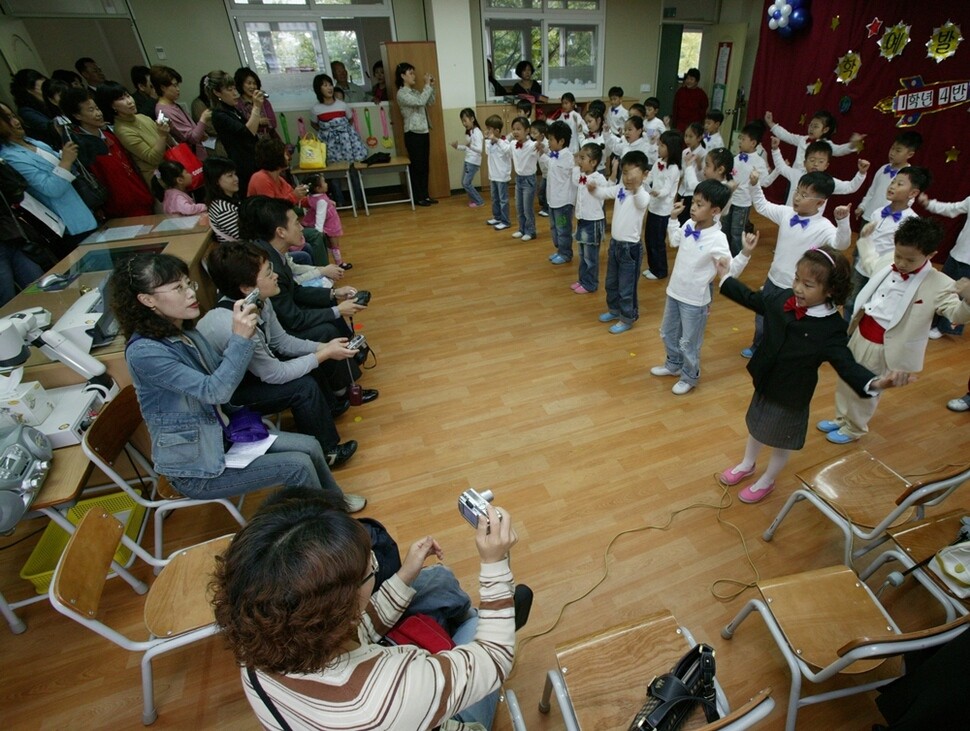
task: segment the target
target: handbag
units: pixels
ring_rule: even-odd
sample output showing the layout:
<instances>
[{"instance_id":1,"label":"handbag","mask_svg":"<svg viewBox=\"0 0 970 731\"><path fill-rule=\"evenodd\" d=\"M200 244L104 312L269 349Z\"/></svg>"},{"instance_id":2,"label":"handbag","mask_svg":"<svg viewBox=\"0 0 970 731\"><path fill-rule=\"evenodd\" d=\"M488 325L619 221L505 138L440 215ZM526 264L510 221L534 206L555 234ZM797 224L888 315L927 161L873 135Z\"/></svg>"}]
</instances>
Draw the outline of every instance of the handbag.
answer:
<instances>
[{"instance_id":1,"label":"handbag","mask_svg":"<svg viewBox=\"0 0 970 731\"><path fill-rule=\"evenodd\" d=\"M391 643L398 645L413 645L424 649L432 653L440 652L452 649L456 646L453 640L437 621L428 615L420 614L415 614L403 618L389 630L385 636Z\"/></svg>"},{"instance_id":2,"label":"handbag","mask_svg":"<svg viewBox=\"0 0 970 731\"><path fill-rule=\"evenodd\" d=\"M86 206L92 211L97 211L104 205L108 198L108 190L83 164L75 163L72 167L72 172L75 176L72 185Z\"/></svg>"},{"instance_id":3,"label":"handbag","mask_svg":"<svg viewBox=\"0 0 970 731\"><path fill-rule=\"evenodd\" d=\"M246 443L260 441L267 438L269 434L268 428L262 421L262 416L246 407L241 407L228 414L229 423L223 425L224 437L232 443Z\"/></svg>"},{"instance_id":4,"label":"handbag","mask_svg":"<svg viewBox=\"0 0 970 731\"><path fill-rule=\"evenodd\" d=\"M627 731L675 731L683 724L698 703L703 705L708 724L720 718L717 711L714 680L715 672L714 649L708 645L702 643L697 645L681 658L670 672L656 677L647 686L647 701L634 718Z\"/></svg>"},{"instance_id":5,"label":"handbag","mask_svg":"<svg viewBox=\"0 0 970 731\"><path fill-rule=\"evenodd\" d=\"M326 168L326 164L327 148L325 143L308 134L300 140L300 147L299 168L305 170L322 170Z\"/></svg>"},{"instance_id":6,"label":"handbag","mask_svg":"<svg viewBox=\"0 0 970 731\"><path fill-rule=\"evenodd\" d=\"M192 176L192 181L188 189L190 191L198 189L204 183L202 163L187 143L182 142L172 147L167 149L164 155L164 159L174 162L180 163Z\"/></svg>"}]
</instances>

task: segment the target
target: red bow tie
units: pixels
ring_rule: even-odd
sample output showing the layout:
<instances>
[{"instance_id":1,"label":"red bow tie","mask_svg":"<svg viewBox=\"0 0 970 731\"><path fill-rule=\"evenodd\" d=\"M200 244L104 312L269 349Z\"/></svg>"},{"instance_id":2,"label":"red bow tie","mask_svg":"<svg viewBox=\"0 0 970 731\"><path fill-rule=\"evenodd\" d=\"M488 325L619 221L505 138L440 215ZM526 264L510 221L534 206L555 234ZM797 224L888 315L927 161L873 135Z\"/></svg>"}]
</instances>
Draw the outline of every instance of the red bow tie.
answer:
<instances>
[{"instance_id":1,"label":"red bow tie","mask_svg":"<svg viewBox=\"0 0 970 731\"><path fill-rule=\"evenodd\" d=\"M783 308L786 313L792 311L795 313L796 321L802 319L807 313L807 307L796 305L796 298L792 295L785 303Z\"/></svg>"},{"instance_id":2,"label":"red bow tie","mask_svg":"<svg viewBox=\"0 0 970 731\"><path fill-rule=\"evenodd\" d=\"M666 168L665 167L664 163L658 161L657 166L660 171L662 171Z\"/></svg>"},{"instance_id":3,"label":"red bow tie","mask_svg":"<svg viewBox=\"0 0 970 731\"><path fill-rule=\"evenodd\" d=\"M893 272L897 273L901 277L904 282L914 273L902 272L900 271L895 264L892 264L891 268Z\"/></svg>"},{"instance_id":4,"label":"red bow tie","mask_svg":"<svg viewBox=\"0 0 970 731\"><path fill-rule=\"evenodd\" d=\"M520 141L516 143L516 149L520 149L522 148L524 143Z\"/></svg>"},{"instance_id":5,"label":"red bow tie","mask_svg":"<svg viewBox=\"0 0 970 731\"><path fill-rule=\"evenodd\" d=\"M579 184L584 185L585 185L587 181L587 177L585 175L581 175L579 179Z\"/></svg>"}]
</instances>

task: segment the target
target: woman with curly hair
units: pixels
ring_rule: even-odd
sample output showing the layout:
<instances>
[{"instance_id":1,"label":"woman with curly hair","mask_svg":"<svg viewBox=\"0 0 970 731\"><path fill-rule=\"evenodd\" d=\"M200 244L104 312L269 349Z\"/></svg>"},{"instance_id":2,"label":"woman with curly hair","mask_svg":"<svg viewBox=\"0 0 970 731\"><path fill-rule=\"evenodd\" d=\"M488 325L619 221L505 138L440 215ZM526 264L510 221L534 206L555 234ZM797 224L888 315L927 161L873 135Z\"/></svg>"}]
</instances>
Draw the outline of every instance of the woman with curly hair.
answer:
<instances>
[{"instance_id":1,"label":"woman with curly hair","mask_svg":"<svg viewBox=\"0 0 970 731\"><path fill-rule=\"evenodd\" d=\"M454 633L455 649L432 653L414 645L388 646L377 643L405 612L415 595L414 585L427 558L443 554L435 538L427 535L412 545L399 570L374 589L379 569L367 530L345 512L328 505L326 498L288 499L286 490L257 512L220 559L213 584L215 616L242 670L243 690L264 728L371 730L440 728L445 731L491 728L499 687L511 669L514 653L515 612L509 552L518 539L508 512L490 505L479 521L475 538L480 558L480 608Z\"/></svg>"},{"instance_id":2,"label":"woman with curly hair","mask_svg":"<svg viewBox=\"0 0 970 731\"><path fill-rule=\"evenodd\" d=\"M281 432L266 452L244 468L227 468L224 455L229 445L222 426L229 421L224 410L244 375L256 345L252 339L258 320L256 306L238 299L233 305L232 334L221 358L193 326L200 313L196 292L199 283L190 280L187 264L176 257L163 254L140 254L120 261L112 276L113 308L127 342L126 360L152 443L152 454L156 470L167 477L180 493L191 498L211 499L237 495L279 484L312 486L345 501L349 511L361 510L367 502L359 496L344 495L332 476L319 443L311 436Z\"/></svg>"}]
</instances>

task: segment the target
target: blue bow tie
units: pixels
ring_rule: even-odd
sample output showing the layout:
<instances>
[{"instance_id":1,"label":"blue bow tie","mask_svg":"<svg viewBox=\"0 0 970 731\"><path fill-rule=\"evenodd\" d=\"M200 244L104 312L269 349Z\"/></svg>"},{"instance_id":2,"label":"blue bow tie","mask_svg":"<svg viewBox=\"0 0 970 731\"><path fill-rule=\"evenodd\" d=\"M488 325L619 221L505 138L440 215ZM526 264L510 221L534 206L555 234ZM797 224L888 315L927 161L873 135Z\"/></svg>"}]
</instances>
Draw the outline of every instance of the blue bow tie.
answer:
<instances>
[{"instance_id":1,"label":"blue bow tie","mask_svg":"<svg viewBox=\"0 0 970 731\"><path fill-rule=\"evenodd\" d=\"M743 162L747 162L749 157L747 153L741 152L738 156L739 160Z\"/></svg>"},{"instance_id":2,"label":"blue bow tie","mask_svg":"<svg viewBox=\"0 0 970 731\"><path fill-rule=\"evenodd\" d=\"M620 107L612 107L612 113L615 114L619 114L619 111Z\"/></svg>"},{"instance_id":3,"label":"blue bow tie","mask_svg":"<svg viewBox=\"0 0 970 731\"><path fill-rule=\"evenodd\" d=\"M699 241L701 230L692 229L688 223L684 230L684 235L687 237L692 237L696 240Z\"/></svg>"},{"instance_id":4,"label":"blue bow tie","mask_svg":"<svg viewBox=\"0 0 970 731\"><path fill-rule=\"evenodd\" d=\"M626 192L625 188L621 188L617 195L617 200L620 202L624 201L626 197Z\"/></svg>"},{"instance_id":5,"label":"blue bow tie","mask_svg":"<svg viewBox=\"0 0 970 731\"><path fill-rule=\"evenodd\" d=\"M710 140L711 138L711 134L705 134L703 138L705 142L711 141Z\"/></svg>"},{"instance_id":6,"label":"blue bow tie","mask_svg":"<svg viewBox=\"0 0 970 731\"><path fill-rule=\"evenodd\" d=\"M552 159L558 159L559 155L559 151L552 151L550 152L549 153L549 157Z\"/></svg>"},{"instance_id":7,"label":"blue bow tie","mask_svg":"<svg viewBox=\"0 0 970 731\"><path fill-rule=\"evenodd\" d=\"M893 221L898 223L900 220L902 215L902 211L893 212L890 206L888 205L881 210L881 214L882 218L892 217Z\"/></svg>"},{"instance_id":8,"label":"blue bow tie","mask_svg":"<svg viewBox=\"0 0 970 731\"><path fill-rule=\"evenodd\" d=\"M888 163L883 169L882 173L889 175L891 179L894 178L899 171L892 168Z\"/></svg>"},{"instance_id":9,"label":"blue bow tie","mask_svg":"<svg viewBox=\"0 0 970 731\"><path fill-rule=\"evenodd\" d=\"M790 220L790 227L794 227L797 225L801 225L803 229L807 228L807 227L811 219L805 218L800 218L796 213Z\"/></svg>"}]
</instances>

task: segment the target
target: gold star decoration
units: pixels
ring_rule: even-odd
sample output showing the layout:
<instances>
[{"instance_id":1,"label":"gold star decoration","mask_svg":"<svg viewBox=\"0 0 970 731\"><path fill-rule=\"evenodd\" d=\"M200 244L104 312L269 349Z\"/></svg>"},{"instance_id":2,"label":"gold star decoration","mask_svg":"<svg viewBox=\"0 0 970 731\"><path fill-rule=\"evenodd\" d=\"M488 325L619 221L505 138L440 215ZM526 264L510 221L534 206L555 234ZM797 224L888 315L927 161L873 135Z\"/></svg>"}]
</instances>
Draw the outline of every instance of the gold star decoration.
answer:
<instances>
[{"instance_id":1,"label":"gold star decoration","mask_svg":"<svg viewBox=\"0 0 970 731\"><path fill-rule=\"evenodd\" d=\"M957 162L959 155L961 151L954 146L951 146L951 148L945 152L946 160L945 158L945 163Z\"/></svg>"},{"instance_id":2,"label":"gold star decoration","mask_svg":"<svg viewBox=\"0 0 970 731\"><path fill-rule=\"evenodd\" d=\"M819 77L814 83L807 85L806 90L808 95L819 95L822 89L823 84Z\"/></svg>"},{"instance_id":3,"label":"gold star decoration","mask_svg":"<svg viewBox=\"0 0 970 731\"><path fill-rule=\"evenodd\" d=\"M799 125L800 127L805 125L806 123L806 115L802 114L800 117L799 121Z\"/></svg>"},{"instance_id":4,"label":"gold star decoration","mask_svg":"<svg viewBox=\"0 0 970 731\"><path fill-rule=\"evenodd\" d=\"M839 27L840 23L840 16L836 15L832 17L830 25L833 32Z\"/></svg>"}]
</instances>

